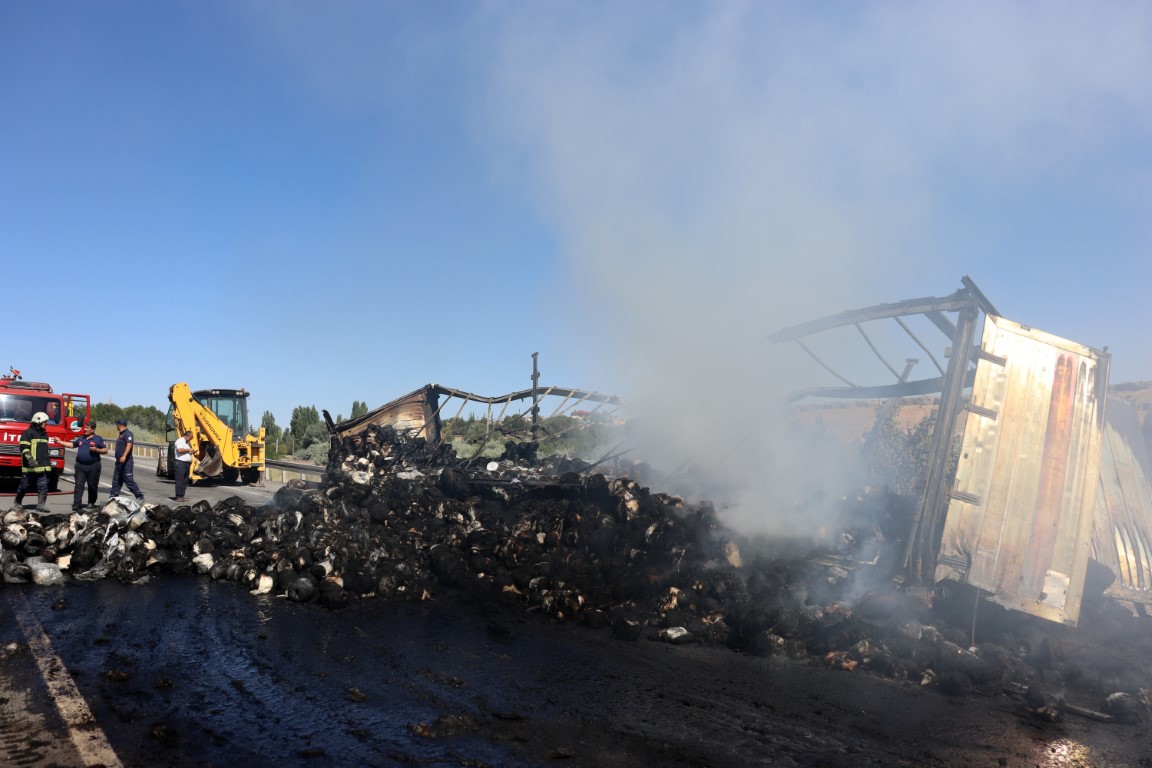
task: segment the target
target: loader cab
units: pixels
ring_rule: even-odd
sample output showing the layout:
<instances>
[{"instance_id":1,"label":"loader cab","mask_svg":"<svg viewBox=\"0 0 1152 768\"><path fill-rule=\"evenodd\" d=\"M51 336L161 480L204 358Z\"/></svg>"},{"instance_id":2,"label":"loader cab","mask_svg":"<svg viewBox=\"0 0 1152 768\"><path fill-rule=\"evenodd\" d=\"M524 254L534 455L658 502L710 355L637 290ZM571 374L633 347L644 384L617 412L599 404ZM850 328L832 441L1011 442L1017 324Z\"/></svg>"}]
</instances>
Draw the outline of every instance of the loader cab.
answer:
<instances>
[{"instance_id":1,"label":"loader cab","mask_svg":"<svg viewBox=\"0 0 1152 768\"><path fill-rule=\"evenodd\" d=\"M249 431L249 425L247 409L247 399L251 394L243 389L210 389L193 391L192 394L196 401L214 413L233 433L233 439L242 440ZM174 418L174 409L170 405L166 419L166 440L171 444L178 438Z\"/></svg>"},{"instance_id":2,"label":"loader cab","mask_svg":"<svg viewBox=\"0 0 1152 768\"><path fill-rule=\"evenodd\" d=\"M250 393L243 389L238 390L228 389L212 389L210 390L199 390L192 393L195 399L214 413L221 421L232 429L234 439L242 439L249 432L249 426L247 410L247 399Z\"/></svg>"}]
</instances>

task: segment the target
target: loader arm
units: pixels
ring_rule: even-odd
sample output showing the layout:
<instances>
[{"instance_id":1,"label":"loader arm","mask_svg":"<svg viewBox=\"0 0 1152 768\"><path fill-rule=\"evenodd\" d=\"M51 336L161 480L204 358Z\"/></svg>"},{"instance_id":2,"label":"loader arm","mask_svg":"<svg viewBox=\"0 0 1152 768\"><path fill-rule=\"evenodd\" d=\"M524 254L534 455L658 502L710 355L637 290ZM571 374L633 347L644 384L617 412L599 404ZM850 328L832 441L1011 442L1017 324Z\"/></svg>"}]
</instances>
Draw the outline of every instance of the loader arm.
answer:
<instances>
[{"instance_id":1,"label":"loader arm","mask_svg":"<svg viewBox=\"0 0 1152 768\"><path fill-rule=\"evenodd\" d=\"M185 383L176 383L170 389L169 398L173 408L173 417L178 437L187 429L193 431L190 443L193 453L193 462L190 472L190 480L196 481L219 474L226 459L225 453L234 443L231 429L193 397L190 387Z\"/></svg>"},{"instance_id":2,"label":"loader arm","mask_svg":"<svg viewBox=\"0 0 1152 768\"><path fill-rule=\"evenodd\" d=\"M238 440L232 428L209 408L197 399L186 383L177 383L170 387L169 398L172 407L173 421L178 435L188 428L192 433L191 444L194 458L189 477L193 482L220 475L227 468L258 477L263 470L265 434L262 427L257 435L243 435Z\"/></svg>"}]
</instances>

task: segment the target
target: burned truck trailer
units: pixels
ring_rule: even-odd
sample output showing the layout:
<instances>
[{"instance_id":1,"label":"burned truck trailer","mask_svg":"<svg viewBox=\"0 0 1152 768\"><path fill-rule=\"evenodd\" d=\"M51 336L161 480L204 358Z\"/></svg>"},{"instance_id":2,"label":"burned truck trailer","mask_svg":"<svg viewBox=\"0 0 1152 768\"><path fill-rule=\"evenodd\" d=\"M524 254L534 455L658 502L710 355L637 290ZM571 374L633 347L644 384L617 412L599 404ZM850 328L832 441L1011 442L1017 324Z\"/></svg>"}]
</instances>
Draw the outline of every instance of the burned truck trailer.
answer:
<instances>
[{"instance_id":1,"label":"burned truck trailer","mask_svg":"<svg viewBox=\"0 0 1152 768\"><path fill-rule=\"evenodd\" d=\"M1106 584L1109 595L1143 606L1152 602L1152 511L1147 451L1130 407L1107 400L1110 354L1004 318L967 276L961 289L948 296L922 298L848 311L787 328L767 338L775 343L793 342L843 385L794 392L795 402L809 397L887 399L938 393L937 412L904 556L906 582L928 587L945 580L968 585L1001 606L1075 627L1087 587ZM854 328L896 381L871 387L855 383L816 352L813 340L823 333ZM916 358L900 371L887 360L874 338L881 324L896 325L930 360L938 375L910 381ZM939 355L911 328L914 315L944 334L945 347Z\"/></svg>"},{"instance_id":2,"label":"burned truck trailer","mask_svg":"<svg viewBox=\"0 0 1152 768\"><path fill-rule=\"evenodd\" d=\"M512 403L525 403L531 419L528 429L534 439L542 402L556 402L550 416L571 414L586 404L594 403L584 415L590 415L606 408L605 414L612 415L623 404L617 396L581 389L556 386L539 386L499 396L484 396L436 384L430 384L393 400L361 416L335 423L326 409L323 414L330 435L336 440L356 436L369 426L389 426L412 437L421 437L435 448L448 438L441 415L456 399L461 403L454 414L457 419L469 403L484 405L488 411L484 419L490 426L486 441L501 433L496 426L505 418Z\"/></svg>"}]
</instances>

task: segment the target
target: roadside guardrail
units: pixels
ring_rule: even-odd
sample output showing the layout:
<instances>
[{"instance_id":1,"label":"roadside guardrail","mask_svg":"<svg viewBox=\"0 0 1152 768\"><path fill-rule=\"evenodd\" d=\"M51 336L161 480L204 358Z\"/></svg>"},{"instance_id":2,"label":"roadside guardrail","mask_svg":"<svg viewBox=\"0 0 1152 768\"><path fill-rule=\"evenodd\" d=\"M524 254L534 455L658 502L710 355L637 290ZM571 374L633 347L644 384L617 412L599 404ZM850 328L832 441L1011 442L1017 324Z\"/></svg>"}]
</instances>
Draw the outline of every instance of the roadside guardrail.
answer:
<instances>
[{"instance_id":1,"label":"roadside guardrail","mask_svg":"<svg viewBox=\"0 0 1152 768\"><path fill-rule=\"evenodd\" d=\"M320 482L325 467L312 464L308 464L267 459L263 476L265 480L282 484L294 479L312 482ZM161 452L167 449L166 445L136 442L133 449L137 459L159 459Z\"/></svg>"},{"instance_id":2,"label":"roadside guardrail","mask_svg":"<svg viewBox=\"0 0 1152 768\"><path fill-rule=\"evenodd\" d=\"M273 460L265 461L265 468L264 477L271 481L284 483L292 479L298 479L313 482L319 482L322 478L324 467L311 464L306 464Z\"/></svg>"}]
</instances>

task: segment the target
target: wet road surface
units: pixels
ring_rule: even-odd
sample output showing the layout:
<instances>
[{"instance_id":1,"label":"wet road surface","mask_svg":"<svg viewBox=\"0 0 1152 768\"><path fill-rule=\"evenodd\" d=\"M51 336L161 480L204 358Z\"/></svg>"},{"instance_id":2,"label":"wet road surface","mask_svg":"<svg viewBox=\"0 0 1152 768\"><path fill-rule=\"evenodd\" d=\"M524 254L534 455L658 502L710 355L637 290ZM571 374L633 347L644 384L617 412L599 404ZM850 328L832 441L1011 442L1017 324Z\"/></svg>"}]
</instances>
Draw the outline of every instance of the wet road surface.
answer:
<instances>
[{"instance_id":1,"label":"wet road surface","mask_svg":"<svg viewBox=\"0 0 1152 768\"><path fill-rule=\"evenodd\" d=\"M760 765L833 766L1141 766L1152 758L1147 726L1087 722L1037 723L1024 713L1018 700L1005 696L948 697L919 685L777 659L755 658L722 649L614 640L608 631L555 624L516 614L490 614L448 602L394 603L365 598L340 611L299 604L197 576L166 576L138 586L109 581L51 587L4 585L0 605L0 742L6 765L245 766L371 765L472 766L733 766ZM90 713L86 720L62 692L68 679ZM46 650L29 639L29 632L48 638Z\"/></svg>"},{"instance_id":2,"label":"wet road surface","mask_svg":"<svg viewBox=\"0 0 1152 768\"><path fill-rule=\"evenodd\" d=\"M418 736L420 723L433 723L445 712L469 709L461 702L472 694L455 676L444 642L468 630L483 638L483 627L437 621L435 614L414 606L371 605L371 610L334 615L325 610L266 596L253 596L232 584L219 584L202 577L171 577L144 585L125 585L112 581L55 588L7 584L2 605L3 644L11 649L2 661L8 686L2 730L10 743L38 734L24 745L23 765L91 765L75 747L78 740L51 706L49 688L58 676L69 676L90 709L93 722L74 725L89 736L98 728L123 765L320 765L463 764L522 765L483 737L466 733L446 740ZM60 663L39 680L34 649L26 645L16 614L41 627ZM419 659L443 655L446 663L428 667ZM488 652L482 647L455 649L465 655Z\"/></svg>"}]
</instances>

